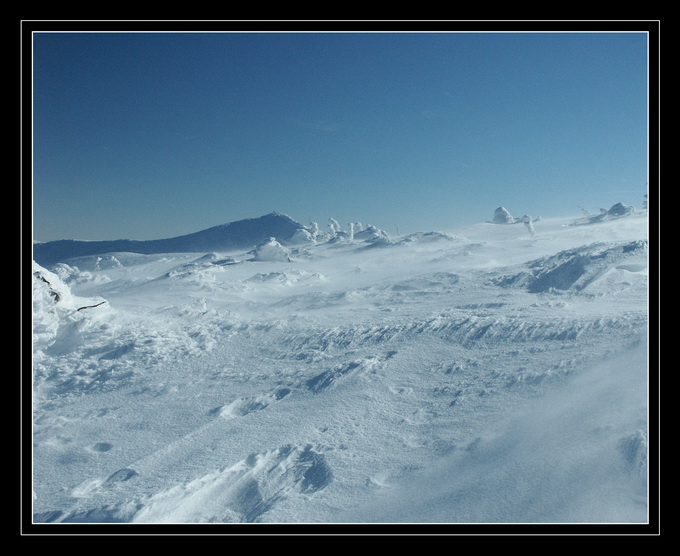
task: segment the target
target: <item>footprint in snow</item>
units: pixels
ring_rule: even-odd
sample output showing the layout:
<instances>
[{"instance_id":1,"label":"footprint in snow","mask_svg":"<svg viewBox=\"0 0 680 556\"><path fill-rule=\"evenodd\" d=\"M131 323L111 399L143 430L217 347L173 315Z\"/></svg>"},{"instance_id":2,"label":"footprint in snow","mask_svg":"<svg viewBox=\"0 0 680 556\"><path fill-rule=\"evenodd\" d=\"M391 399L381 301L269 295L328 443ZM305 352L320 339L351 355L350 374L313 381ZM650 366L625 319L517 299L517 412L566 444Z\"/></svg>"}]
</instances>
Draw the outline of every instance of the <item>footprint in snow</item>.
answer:
<instances>
[{"instance_id":1,"label":"footprint in snow","mask_svg":"<svg viewBox=\"0 0 680 556\"><path fill-rule=\"evenodd\" d=\"M100 442L93 445L88 449L91 451L97 453L104 453L110 451L113 447L113 445L109 443L104 442Z\"/></svg>"},{"instance_id":2,"label":"footprint in snow","mask_svg":"<svg viewBox=\"0 0 680 556\"><path fill-rule=\"evenodd\" d=\"M76 487L71 492L71 496L75 498L88 498L98 492L103 488L111 488L118 484L130 480L139 474L136 471L130 468L123 468L108 476L106 479L93 479L85 481Z\"/></svg>"},{"instance_id":3,"label":"footprint in snow","mask_svg":"<svg viewBox=\"0 0 680 556\"><path fill-rule=\"evenodd\" d=\"M123 468L111 474L105 481L104 484L107 485L111 485L117 483L128 481L137 475L136 471L130 468Z\"/></svg>"},{"instance_id":4,"label":"footprint in snow","mask_svg":"<svg viewBox=\"0 0 680 556\"><path fill-rule=\"evenodd\" d=\"M243 397L223 406L217 407L210 411L210 414L216 414L223 418L228 419L245 416L251 413L265 409L272 403L281 400L291 393L291 388L282 387L270 393L255 397Z\"/></svg>"},{"instance_id":5,"label":"footprint in snow","mask_svg":"<svg viewBox=\"0 0 680 556\"><path fill-rule=\"evenodd\" d=\"M394 351L389 351L383 356L370 356L348 362L326 370L305 381L305 387L310 391L316 394L323 392L335 387L338 383L345 380L349 377L358 373L374 371L379 365L393 357L398 352Z\"/></svg>"},{"instance_id":6,"label":"footprint in snow","mask_svg":"<svg viewBox=\"0 0 680 556\"><path fill-rule=\"evenodd\" d=\"M389 351L382 356L370 356L344 363L326 370L305 381L302 386L313 393L318 394L336 386L339 381L343 381L350 376L360 372L369 372L375 370L382 363L390 359L396 355L397 351ZM253 397L242 397L227 404L210 410L209 415L218 415L223 418L228 419L245 416L254 412L260 411L266 408L271 404L284 398L292 392L292 387L280 387L272 392Z\"/></svg>"}]
</instances>

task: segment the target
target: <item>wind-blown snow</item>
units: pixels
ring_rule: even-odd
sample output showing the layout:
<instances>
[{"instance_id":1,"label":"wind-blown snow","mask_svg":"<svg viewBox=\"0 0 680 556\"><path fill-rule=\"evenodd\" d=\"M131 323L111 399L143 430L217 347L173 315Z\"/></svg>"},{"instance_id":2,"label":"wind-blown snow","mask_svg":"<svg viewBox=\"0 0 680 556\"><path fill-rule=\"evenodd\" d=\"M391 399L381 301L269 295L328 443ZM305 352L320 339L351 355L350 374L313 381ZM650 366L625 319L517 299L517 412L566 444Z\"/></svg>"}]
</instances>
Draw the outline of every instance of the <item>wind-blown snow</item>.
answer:
<instances>
[{"instance_id":1,"label":"wind-blown snow","mask_svg":"<svg viewBox=\"0 0 680 556\"><path fill-rule=\"evenodd\" d=\"M426 232L393 238L376 227L352 223L346 232L333 220L328 233L286 218L286 239L262 229L237 248L192 247L191 252L106 252L67 258L50 255L50 264L33 266L33 516L36 523L646 523L648 516L647 213L629 210L599 218L533 220L533 236L525 226L485 223L445 232Z\"/></svg>"}]
</instances>

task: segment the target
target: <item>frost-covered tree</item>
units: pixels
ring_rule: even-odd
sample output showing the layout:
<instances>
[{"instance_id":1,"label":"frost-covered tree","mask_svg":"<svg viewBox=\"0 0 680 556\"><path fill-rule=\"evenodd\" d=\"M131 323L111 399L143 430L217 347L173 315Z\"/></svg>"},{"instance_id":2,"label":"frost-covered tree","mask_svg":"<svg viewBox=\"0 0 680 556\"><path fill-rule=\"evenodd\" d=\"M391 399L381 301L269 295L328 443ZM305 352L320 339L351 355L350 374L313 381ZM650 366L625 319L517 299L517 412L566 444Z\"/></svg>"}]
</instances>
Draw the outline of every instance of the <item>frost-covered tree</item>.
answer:
<instances>
[{"instance_id":1,"label":"frost-covered tree","mask_svg":"<svg viewBox=\"0 0 680 556\"><path fill-rule=\"evenodd\" d=\"M501 206L496 209L494 213L493 222L497 224L508 224L515 223L516 220L510 213L507 209Z\"/></svg>"},{"instance_id":2,"label":"frost-covered tree","mask_svg":"<svg viewBox=\"0 0 680 556\"><path fill-rule=\"evenodd\" d=\"M622 201L614 205L606 212L608 216L618 217L622 216L626 216L634 212L634 206L625 205Z\"/></svg>"},{"instance_id":3,"label":"frost-covered tree","mask_svg":"<svg viewBox=\"0 0 680 556\"><path fill-rule=\"evenodd\" d=\"M528 231L532 238L533 237L535 236L535 230L533 225L533 221L534 221L530 216L526 215L524 215L521 219Z\"/></svg>"}]
</instances>

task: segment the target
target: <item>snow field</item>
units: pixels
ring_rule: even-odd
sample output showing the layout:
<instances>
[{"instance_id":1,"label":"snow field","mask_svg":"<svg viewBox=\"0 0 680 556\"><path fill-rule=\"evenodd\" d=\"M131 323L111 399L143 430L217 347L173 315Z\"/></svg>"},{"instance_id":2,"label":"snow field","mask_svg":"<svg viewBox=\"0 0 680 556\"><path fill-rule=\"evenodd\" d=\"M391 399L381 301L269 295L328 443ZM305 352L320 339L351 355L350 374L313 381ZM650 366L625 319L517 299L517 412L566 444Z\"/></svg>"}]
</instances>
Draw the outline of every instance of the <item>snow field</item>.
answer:
<instances>
[{"instance_id":1,"label":"snow field","mask_svg":"<svg viewBox=\"0 0 680 556\"><path fill-rule=\"evenodd\" d=\"M221 523L444 522L642 522L646 519L647 291L646 215L637 213L618 220L573 226L573 218L537 221L533 239L523 226L482 224L445 234L421 234L376 244L353 240L285 247L269 242L257 257L244 252L141 255L121 253L70 260L40 273L34 284L34 513L36 522Z\"/></svg>"}]
</instances>

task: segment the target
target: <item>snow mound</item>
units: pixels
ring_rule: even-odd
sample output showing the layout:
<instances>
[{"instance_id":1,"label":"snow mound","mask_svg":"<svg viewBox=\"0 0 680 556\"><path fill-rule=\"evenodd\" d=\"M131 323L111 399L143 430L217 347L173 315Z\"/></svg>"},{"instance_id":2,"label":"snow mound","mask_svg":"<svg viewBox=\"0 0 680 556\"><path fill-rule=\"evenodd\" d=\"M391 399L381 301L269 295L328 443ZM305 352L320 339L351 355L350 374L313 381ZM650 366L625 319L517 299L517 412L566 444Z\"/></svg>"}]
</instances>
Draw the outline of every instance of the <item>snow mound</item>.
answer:
<instances>
[{"instance_id":1,"label":"snow mound","mask_svg":"<svg viewBox=\"0 0 680 556\"><path fill-rule=\"evenodd\" d=\"M157 494L144 503L144 507L134 516L133 523L254 523L262 521L263 516L282 500L296 496L307 496L328 486L333 476L324 456L310 445L302 446L287 445L267 452L252 454L237 464L205 475L188 483Z\"/></svg>"},{"instance_id":2,"label":"snow mound","mask_svg":"<svg viewBox=\"0 0 680 556\"><path fill-rule=\"evenodd\" d=\"M46 312L53 312L58 303L60 307L72 307L74 300L73 296L69 288L58 275L42 267L35 262L32 263L33 278L33 304L34 314L43 314Z\"/></svg>"},{"instance_id":3,"label":"snow mound","mask_svg":"<svg viewBox=\"0 0 680 556\"><path fill-rule=\"evenodd\" d=\"M404 245L416 243L428 243L440 241L459 241L464 239L457 235L449 233L432 231L430 232L418 232L405 236L396 243L400 245Z\"/></svg>"},{"instance_id":4,"label":"snow mound","mask_svg":"<svg viewBox=\"0 0 680 556\"><path fill-rule=\"evenodd\" d=\"M192 279L200 281L216 282L214 271L219 271L221 267L237 264L239 261L230 257L222 257L214 253L210 253L191 261L177 266L166 272L164 276L168 278L179 279Z\"/></svg>"},{"instance_id":5,"label":"snow mound","mask_svg":"<svg viewBox=\"0 0 680 556\"><path fill-rule=\"evenodd\" d=\"M86 318L85 314L86 310L106 306L106 301L101 298L93 299L81 298L73 295L70 289L58 275L33 262L32 300L33 318L33 345L35 351L42 351L53 345L63 330Z\"/></svg>"},{"instance_id":6,"label":"snow mound","mask_svg":"<svg viewBox=\"0 0 680 556\"><path fill-rule=\"evenodd\" d=\"M270 237L265 241L260 244L253 250L249 254L253 255L251 259L253 261L268 262L290 262L290 254L289 250L282 246L274 237Z\"/></svg>"},{"instance_id":7,"label":"snow mound","mask_svg":"<svg viewBox=\"0 0 680 556\"><path fill-rule=\"evenodd\" d=\"M286 286L298 285L304 283L311 283L323 281L327 278L323 274L317 273L311 273L306 271L295 269L289 269L280 272L258 273L245 280L246 282L253 283L274 284Z\"/></svg>"},{"instance_id":8,"label":"snow mound","mask_svg":"<svg viewBox=\"0 0 680 556\"><path fill-rule=\"evenodd\" d=\"M208 253L194 261L196 264L200 264L220 266L226 266L236 264L240 262L232 257L225 257L217 253Z\"/></svg>"},{"instance_id":9,"label":"snow mound","mask_svg":"<svg viewBox=\"0 0 680 556\"><path fill-rule=\"evenodd\" d=\"M57 275L41 267L34 262L33 266L32 297L33 319L33 341L34 349L41 350L49 346L56 336L58 330L64 314L73 308L73 297L70 290Z\"/></svg>"}]
</instances>

